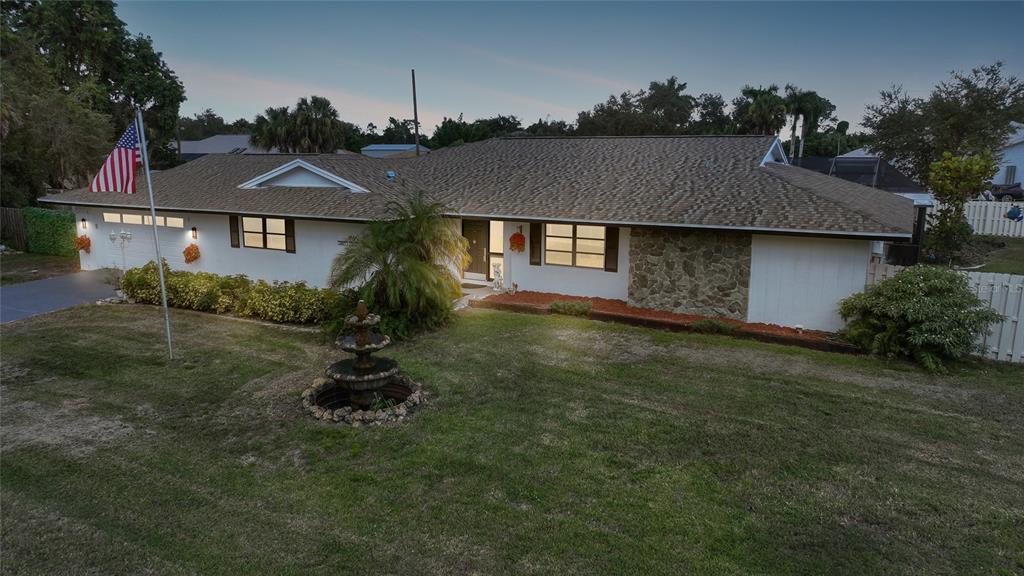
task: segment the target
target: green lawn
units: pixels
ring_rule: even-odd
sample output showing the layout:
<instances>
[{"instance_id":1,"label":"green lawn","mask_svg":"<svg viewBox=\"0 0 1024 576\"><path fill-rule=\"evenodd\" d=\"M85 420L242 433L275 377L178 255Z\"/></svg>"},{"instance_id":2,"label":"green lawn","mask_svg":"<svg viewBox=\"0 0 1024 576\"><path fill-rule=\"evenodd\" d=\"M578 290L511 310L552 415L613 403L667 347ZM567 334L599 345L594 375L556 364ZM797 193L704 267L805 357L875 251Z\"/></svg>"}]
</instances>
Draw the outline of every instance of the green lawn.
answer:
<instances>
[{"instance_id":1,"label":"green lawn","mask_svg":"<svg viewBox=\"0 0 1024 576\"><path fill-rule=\"evenodd\" d=\"M1016 274L1024 274L1024 238L995 237L987 236L984 239L997 245L1001 243L1005 246L993 248L985 258L985 266L979 270L985 272Z\"/></svg>"},{"instance_id":2,"label":"green lawn","mask_svg":"<svg viewBox=\"0 0 1024 576\"><path fill-rule=\"evenodd\" d=\"M79 270L79 260L78 256L72 257L25 253L0 255L0 285L6 285L73 273Z\"/></svg>"},{"instance_id":3,"label":"green lawn","mask_svg":"<svg viewBox=\"0 0 1024 576\"><path fill-rule=\"evenodd\" d=\"M824 574L1019 574L1024 571L1024 367L976 363L955 366L950 376L930 377L911 365L709 336L675 334L559 316L533 316L481 310L466 311L446 330L393 347L393 354L430 394L429 406L402 427L354 429L315 421L301 410L299 393L336 353L320 345L315 334L180 311L172 313L181 360L163 361L160 310L139 306L88 306L3 326L1 499L3 574Z\"/></svg>"}]
</instances>

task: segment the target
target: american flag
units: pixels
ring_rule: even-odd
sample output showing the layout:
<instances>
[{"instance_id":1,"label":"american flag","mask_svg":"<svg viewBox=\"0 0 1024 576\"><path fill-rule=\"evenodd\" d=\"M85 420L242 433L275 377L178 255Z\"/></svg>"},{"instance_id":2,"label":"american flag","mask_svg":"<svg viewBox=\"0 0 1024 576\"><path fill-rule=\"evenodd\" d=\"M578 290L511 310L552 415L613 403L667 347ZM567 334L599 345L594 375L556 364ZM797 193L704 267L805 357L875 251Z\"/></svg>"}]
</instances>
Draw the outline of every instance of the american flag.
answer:
<instances>
[{"instance_id":1,"label":"american flag","mask_svg":"<svg viewBox=\"0 0 1024 576\"><path fill-rule=\"evenodd\" d=\"M136 193L135 174L135 164L142 161L139 152L139 141L136 124L132 123L117 142L116 146L90 184L89 190L93 192L121 192L131 194Z\"/></svg>"}]
</instances>

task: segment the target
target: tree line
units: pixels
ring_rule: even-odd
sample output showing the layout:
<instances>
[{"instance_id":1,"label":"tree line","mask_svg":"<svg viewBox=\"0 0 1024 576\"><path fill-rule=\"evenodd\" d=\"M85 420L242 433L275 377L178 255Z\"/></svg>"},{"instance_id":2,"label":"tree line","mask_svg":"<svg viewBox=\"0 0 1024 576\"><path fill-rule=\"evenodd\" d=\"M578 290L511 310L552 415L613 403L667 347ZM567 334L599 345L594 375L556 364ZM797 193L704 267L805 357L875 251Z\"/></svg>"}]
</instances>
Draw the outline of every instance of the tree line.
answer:
<instances>
[{"instance_id":1,"label":"tree line","mask_svg":"<svg viewBox=\"0 0 1024 576\"><path fill-rule=\"evenodd\" d=\"M1001 61L966 72L952 72L950 78L937 84L927 98L911 98L899 85L880 92L880 102L868 106L862 120L867 132L849 133L850 122L836 118L836 105L816 91L802 89L794 85L746 86L729 102L719 93L687 94L687 84L676 77L650 82L647 88L609 96L607 100L579 113L574 121L540 119L525 126L517 115L500 115L468 121L461 116L444 118L429 136L421 134L421 143L434 149L508 136L605 136L774 134L782 132L790 157L839 155L866 146L894 163L920 183L927 184L930 166L947 151L959 156L996 151L1009 134L1011 120L1024 120L1024 91L1018 78L1004 73ZM413 120L390 118L382 130L371 123L364 128L340 119L337 112L325 98L301 99L294 108L269 108L251 123L241 119L230 125L211 111L182 120L182 125L199 126L198 137L222 133L226 125L251 131L254 143L293 152L325 152L343 148L354 152L374 143L414 143ZM319 138L309 138L317 124Z\"/></svg>"},{"instance_id":2,"label":"tree line","mask_svg":"<svg viewBox=\"0 0 1024 576\"><path fill-rule=\"evenodd\" d=\"M222 133L250 134L254 144L287 152L357 151L372 143L414 143L413 120L391 116L383 126L348 123L325 97L302 98L292 107L270 107L250 121L242 118L230 123L210 109L190 117L178 116L186 90L147 36L130 34L109 1L64 2L45 0L15 0L3 3L0 13L0 61L3 98L0 102L0 184L3 206L27 206L48 189L79 187L88 181L116 139L133 120L135 106L143 107L152 164L164 168L178 163L174 141L199 139ZM1010 120L1024 120L1024 92L1018 79L1005 73L1000 62L965 72L954 72L923 98L910 97L899 85L881 92L879 102L868 106L862 121L865 133L848 133L850 123L835 117L836 106L825 96L793 85L744 86L730 101L718 93L691 94L676 76L650 82L646 88L612 95L568 121L542 118L528 125L511 113L468 121L462 115L447 117L420 141L433 150L503 136L609 136L699 134L783 134L790 155L834 156L867 145L926 185L930 166L946 152L961 156L997 150L1010 131Z\"/></svg>"}]
</instances>

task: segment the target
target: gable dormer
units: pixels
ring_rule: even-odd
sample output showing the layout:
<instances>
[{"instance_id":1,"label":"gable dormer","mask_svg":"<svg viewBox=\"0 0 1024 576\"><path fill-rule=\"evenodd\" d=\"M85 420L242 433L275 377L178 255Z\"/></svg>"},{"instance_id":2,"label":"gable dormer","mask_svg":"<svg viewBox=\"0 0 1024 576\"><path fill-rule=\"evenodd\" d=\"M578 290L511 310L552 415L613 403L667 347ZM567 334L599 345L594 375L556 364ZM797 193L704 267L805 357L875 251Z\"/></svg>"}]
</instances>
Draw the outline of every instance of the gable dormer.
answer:
<instances>
[{"instance_id":1,"label":"gable dormer","mask_svg":"<svg viewBox=\"0 0 1024 576\"><path fill-rule=\"evenodd\" d=\"M773 141L768 151L763 158L760 164L762 166L769 163L789 164L787 156L784 150L780 139L777 136Z\"/></svg>"},{"instance_id":2,"label":"gable dormer","mask_svg":"<svg viewBox=\"0 0 1024 576\"><path fill-rule=\"evenodd\" d=\"M243 189L249 189L269 187L336 188L342 188L352 192L364 193L368 190L335 174L300 159L295 159L238 186Z\"/></svg>"}]
</instances>

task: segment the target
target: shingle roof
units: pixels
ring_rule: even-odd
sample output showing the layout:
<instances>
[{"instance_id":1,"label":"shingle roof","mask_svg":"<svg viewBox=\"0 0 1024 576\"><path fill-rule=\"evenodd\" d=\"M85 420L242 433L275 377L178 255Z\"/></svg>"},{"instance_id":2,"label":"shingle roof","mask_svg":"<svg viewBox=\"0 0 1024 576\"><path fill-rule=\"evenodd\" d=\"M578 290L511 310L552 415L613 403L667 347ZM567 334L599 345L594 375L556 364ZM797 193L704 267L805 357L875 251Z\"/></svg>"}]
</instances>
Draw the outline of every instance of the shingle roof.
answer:
<instances>
[{"instance_id":1,"label":"shingle roof","mask_svg":"<svg viewBox=\"0 0 1024 576\"><path fill-rule=\"evenodd\" d=\"M238 212L345 219L367 219L387 217L386 203L406 189L421 188L445 203L456 215L650 225L761 229L840 234L909 235L912 225L912 203L889 193L790 166L761 164L774 139L769 136L685 136L681 137L503 138L439 150L418 158L371 158L360 155L318 155L208 156L176 168L153 174L158 207L165 209ZM297 157L371 190L367 193L354 193L338 188L275 187L241 190L236 186ZM47 202L147 206L144 178L138 195L76 191L44 198ZM387 180L386 171L397 171L397 181Z\"/></svg>"}]
</instances>

